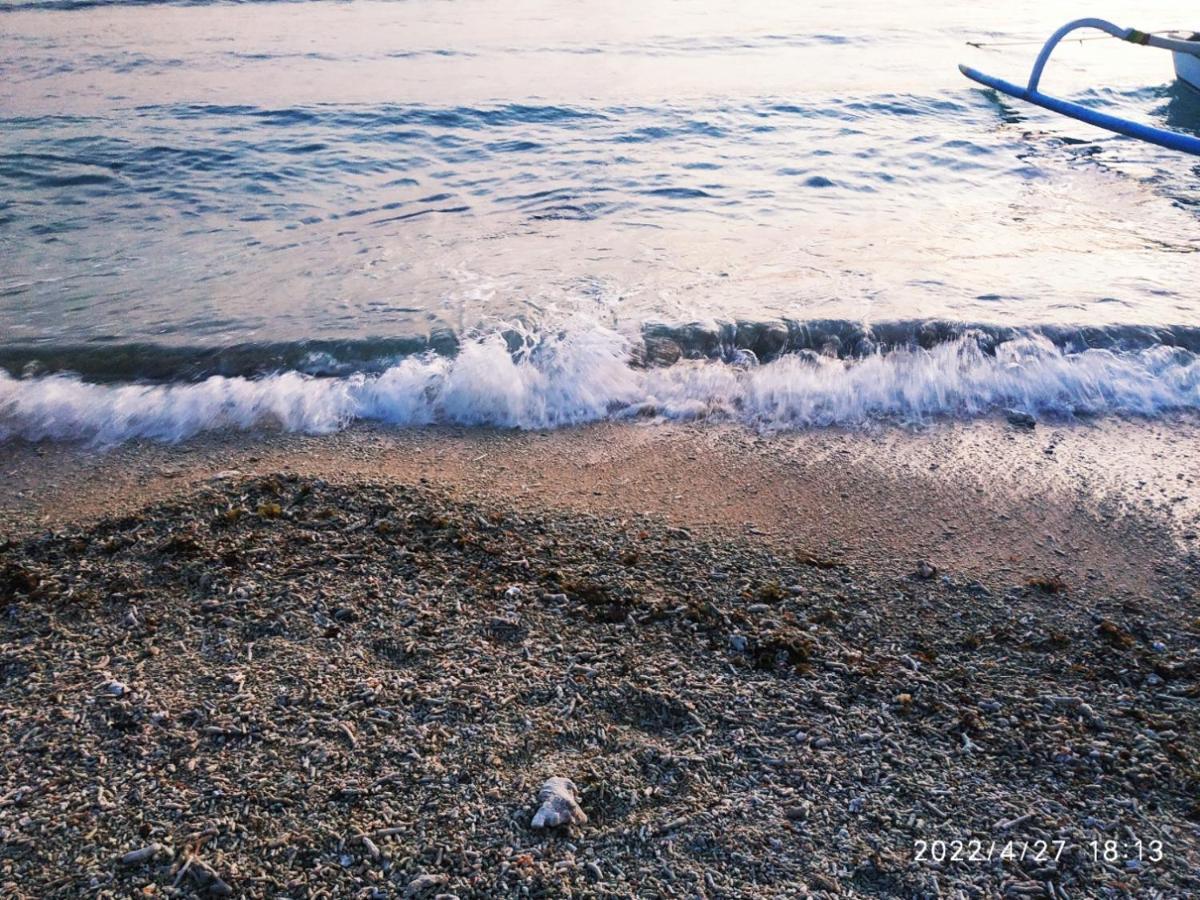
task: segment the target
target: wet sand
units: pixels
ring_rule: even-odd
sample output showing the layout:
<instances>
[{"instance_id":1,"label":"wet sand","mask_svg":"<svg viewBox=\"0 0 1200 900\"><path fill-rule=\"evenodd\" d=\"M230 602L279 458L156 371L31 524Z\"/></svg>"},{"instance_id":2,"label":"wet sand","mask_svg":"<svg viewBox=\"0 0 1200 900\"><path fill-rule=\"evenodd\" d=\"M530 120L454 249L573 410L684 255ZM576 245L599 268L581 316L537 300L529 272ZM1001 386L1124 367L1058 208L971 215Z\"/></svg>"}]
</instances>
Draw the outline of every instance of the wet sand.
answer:
<instances>
[{"instance_id":1,"label":"wet sand","mask_svg":"<svg viewBox=\"0 0 1200 900\"><path fill-rule=\"evenodd\" d=\"M748 534L890 575L907 573L919 559L999 587L1041 573L1136 594L1178 591L1200 547L1200 426L1194 421L1113 421L1027 429L999 421L943 424L921 432L898 429L867 431L821 430L771 436L709 425L599 425L546 433L474 429L391 429L362 427L321 437L263 433L208 435L179 445L129 444L101 451L75 445L11 443L0 447L0 527L13 534L125 512L205 482L218 472L262 473L284 471L335 481L366 478L408 483L423 479L461 497L482 498L521 509L656 515L675 525L718 533Z\"/></svg>"}]
</instances>

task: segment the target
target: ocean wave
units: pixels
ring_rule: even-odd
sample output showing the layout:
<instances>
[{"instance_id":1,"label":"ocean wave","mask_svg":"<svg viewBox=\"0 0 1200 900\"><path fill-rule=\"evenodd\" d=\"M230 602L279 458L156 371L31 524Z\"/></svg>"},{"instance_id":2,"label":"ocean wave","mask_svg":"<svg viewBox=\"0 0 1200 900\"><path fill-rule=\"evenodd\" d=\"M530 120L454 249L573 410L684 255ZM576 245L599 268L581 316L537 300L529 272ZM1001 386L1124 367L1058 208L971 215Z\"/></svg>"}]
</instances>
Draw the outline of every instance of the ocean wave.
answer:
<instances>
[{"instance_id":1,"label":"ocean wave","mask_svg":"<svg viewBox=\"0 0 1200 900\"><path fill-rule=\"evenodd\" d=\"M859 360L883 353L916 348L931 350L939 345L967 338L985 354L1019 338L1036 337L1071 355L1090 349L1126 352L1168 346L1200 354L1200 326L1099 325L1093 326L1046 325L1019 327L935 319L908 319L867 323L849 319L780 319L760 320L714 320L685 323L646 322L627 341L629 363L637 368L663 367L683 360L765 364L790 354L809 352L845 360ZM232 343L220 345L106 341L91 343L0 343L0 370L26 375L72 374L90 382L197 382L211 376L257 378L286 371L322 377L381 374L405 358L430 353L442 356L456 356L462 345L480 340L479 329L461 333L440 325L426 333L356 338ZM487 332L503 339L511 354L545 342L555 330L518 322L494 324ZM589 330L600 326L594 320L580 316L566 330Z\"/></svg>"},{"instance_id":2,"label":"ocean wave","mask_svg":"<svg viewBox=\"0 0 1200 900\"><path fill-rule=\"evenodd\" d=\"M1200 410L1200 354L1180 347L1157 344L1136 349L1065 349L1042 335L1026 335L992 344L971 333L927 347L908 346L847 359L806 350L788 353L764 365L750 351L724 359L684 360L661 366L638 365L635 344L618 332L596 327L527 333L514 352L511 336L496 332L463 341L456 356L425 353L404 358L380 372L323 378L292 370L256 378L215 376L193 383L145 384L98 384L67 373L16 377L0 371L0 439L89 441L103 446L137 438L176 441L210 430L273 428L316 434L335 431L360 421L412 426L439 424L544 429L631 418L727 421L767 430L875 423L914 424L947 417L975 417L1013 409L1039 416L1132 414L1149 417L1170 411Z\"/></svg>"}]
</instances>

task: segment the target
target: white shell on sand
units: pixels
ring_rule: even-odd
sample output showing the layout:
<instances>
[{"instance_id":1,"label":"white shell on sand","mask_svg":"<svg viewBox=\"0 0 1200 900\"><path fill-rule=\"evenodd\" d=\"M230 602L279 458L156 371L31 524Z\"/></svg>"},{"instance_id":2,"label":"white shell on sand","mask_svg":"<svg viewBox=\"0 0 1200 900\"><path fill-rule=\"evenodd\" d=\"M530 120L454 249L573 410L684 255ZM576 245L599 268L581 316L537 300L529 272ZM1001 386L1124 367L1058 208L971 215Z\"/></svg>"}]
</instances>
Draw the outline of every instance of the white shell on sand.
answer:
<instances>
[{"instance_id":1,"label":"white shell on sand","mask_svg":"<svg viewBox=\"0 0 1200 900\"><path fill-rule=\"evenodd\" d=\"M571 780L563 777L552 777L544 783L539 792L538 798L541 804L531 822L532 828L548 828L568 824L585 824L588 818L579 805L577 799L577 788Z\"/></svg>"}]
</instances>

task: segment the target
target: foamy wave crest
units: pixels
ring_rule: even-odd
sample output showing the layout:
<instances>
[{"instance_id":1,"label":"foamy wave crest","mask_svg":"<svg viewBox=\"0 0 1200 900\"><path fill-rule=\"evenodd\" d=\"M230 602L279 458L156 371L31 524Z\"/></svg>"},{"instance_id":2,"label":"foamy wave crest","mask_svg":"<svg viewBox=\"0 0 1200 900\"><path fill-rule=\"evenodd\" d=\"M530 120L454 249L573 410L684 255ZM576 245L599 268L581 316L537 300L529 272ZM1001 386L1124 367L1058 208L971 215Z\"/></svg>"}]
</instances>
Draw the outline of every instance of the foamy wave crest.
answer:
<instances>
[{"instance_id":1,"label":"foamy wave crest","mask_svg":"<svg viewBox=\"0 0 1200 900\"><path fill-rule=\"evenodd\" d=\"M405 359L381 373L323 379L291 371L258 378L212 377L197 383L158 385L99 385L66 374L15 378L0 371L0 438L87 440L106 445L135 438L177 441L206 430L272 428L311 433L329 433L361 420L406 425L453 424L539 429L642 416L676 419L714 418L764 428L854 425L875 421L915 423L946 416L977 416L1008 408L1039 415L1128 414L1151 416L1169 410L1200 410L1200 356L1186 349L1158 345L1133 351L1090 349L1073 353L1035 335L986 347L967 335L926 349L896 349L861 358L839 359L801 351L760 366L749 353L731 360L683 361L660 369L634 365L629 340L602 327L530 335L515 353L498 333L466 341L454 358L429 354Z\"/></svg>"}]
</instances>

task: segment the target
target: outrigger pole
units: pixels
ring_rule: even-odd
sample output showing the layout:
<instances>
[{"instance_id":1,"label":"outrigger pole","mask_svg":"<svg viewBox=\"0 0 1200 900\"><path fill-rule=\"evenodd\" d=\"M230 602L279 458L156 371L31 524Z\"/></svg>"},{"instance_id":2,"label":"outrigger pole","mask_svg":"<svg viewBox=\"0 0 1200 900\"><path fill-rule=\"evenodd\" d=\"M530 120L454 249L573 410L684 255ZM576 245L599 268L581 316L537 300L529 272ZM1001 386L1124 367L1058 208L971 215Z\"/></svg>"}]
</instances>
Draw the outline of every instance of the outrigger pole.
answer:
<instances>
[{"instance_id":1,"label":"outrigger pole","mask_svg":"<svg viewBox=\"0 0 1200 900\"><path fill-rule=\"evenodd\" d=\"M958 65L962 74L979 83L1013 97L1104 129L1170 149L1200 156L1200 138L1127 120L1042 93L1038 87L1043 70L1057 44L1070 32L1084 28L1097 29L1115 37L1132 43L1200 56L1200 42L1163 37L1132 29L1124 29L1099 18L1082 18L1062 26L1044 44L1034 64L1027 86L1021 87L964 65Z\"/></svg>"}]
</instances>

